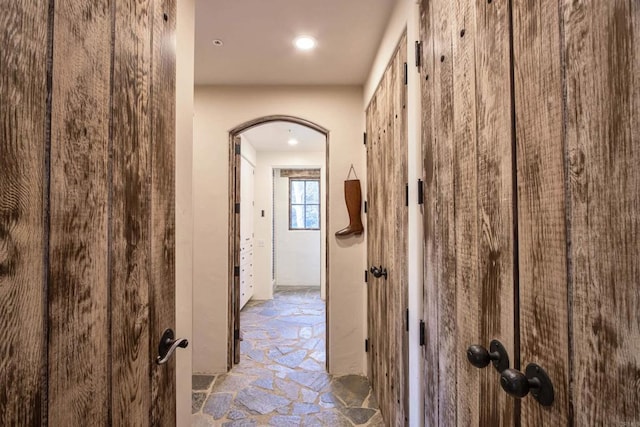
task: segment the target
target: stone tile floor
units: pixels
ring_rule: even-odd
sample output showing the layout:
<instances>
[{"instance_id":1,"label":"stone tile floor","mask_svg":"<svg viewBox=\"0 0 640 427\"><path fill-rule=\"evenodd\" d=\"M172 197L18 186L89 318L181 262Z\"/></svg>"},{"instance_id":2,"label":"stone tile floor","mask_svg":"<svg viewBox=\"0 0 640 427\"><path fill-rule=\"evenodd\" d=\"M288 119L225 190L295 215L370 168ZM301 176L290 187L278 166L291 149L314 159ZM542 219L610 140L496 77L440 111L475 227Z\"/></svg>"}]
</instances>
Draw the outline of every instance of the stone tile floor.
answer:
<instances>
[{"instance_id":1,"label":"stone tile floor","mask_svg":"<svg viewBox=\"0 0 640 427\"><path fill-rule=\"evenodd\" d=\"M366 377L353 375L334 377L325 372L325 305L317 288L296 287L279 289L271 301L249 301L241 313L241 324L243 335L241 346L241 362L228 373L215 376L194 375L192 400L193 426L280 426L317 426L348 427L356 425L381 427L385 425Z\"/></svg>"}]
</instances>

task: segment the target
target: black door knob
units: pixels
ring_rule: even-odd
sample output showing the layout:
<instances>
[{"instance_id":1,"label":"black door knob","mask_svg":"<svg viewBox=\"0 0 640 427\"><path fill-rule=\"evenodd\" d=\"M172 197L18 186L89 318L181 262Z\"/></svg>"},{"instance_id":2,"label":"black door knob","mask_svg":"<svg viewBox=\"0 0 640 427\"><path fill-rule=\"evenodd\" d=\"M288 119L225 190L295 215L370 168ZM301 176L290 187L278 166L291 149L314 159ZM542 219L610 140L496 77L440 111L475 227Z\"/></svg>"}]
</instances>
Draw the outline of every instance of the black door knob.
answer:
<instances>
[{"instance_id":1,"label":"black door knob","mask_svg":"<svg viewBox=\"0 0 640 427\"><path fill-rule=\"evenodd\" d=\"M501 372L500 381L501 387L510 395L520 399L531 393L536 400L543 406L550 406L554 400L554 390L550 379L544 370L539 366L535 364L529 364L524 373L514 369L507 369Z\"/></svg>"},{"instance_id":2,"label":"black door knob","mask_svg":"<svg viewBox=\"0 0 640 427\"><path fill-rule=\"evenodd\" d=\"M503 389L509 394L517 398L523 398L528 394L531 388L536 386L532 383L530 385L530 380L521 372L514 369L507 369L501 373L500 382Z\"/></svg>"},{"instance_id":3,"label":"black door knob","mask_svg":"<svg viewBox=\"0 0 640 427\"><path fill-rule=\"evenodd\" d=\"M375 278L385 277L383 279L387 280L388 273L386 268L381 267L383 266L378 267L372 266L369 271L372 273Z\"/></svg>"},{"instance_id":4,"label":"black door knob","mask_svg":"<svg viewBox=\"0 0 640 427\"><path fill-rule=\"evenodd\" d=\"M509 368L509 359L507 351L501 343L497 340L492 340L490 344L490 352L484 347L480 345L471 345L467 350L467 358L472 365L478 368L484 368L491 362L493 362L494 367L499 373Z\"/></svg>"}]
</instances>

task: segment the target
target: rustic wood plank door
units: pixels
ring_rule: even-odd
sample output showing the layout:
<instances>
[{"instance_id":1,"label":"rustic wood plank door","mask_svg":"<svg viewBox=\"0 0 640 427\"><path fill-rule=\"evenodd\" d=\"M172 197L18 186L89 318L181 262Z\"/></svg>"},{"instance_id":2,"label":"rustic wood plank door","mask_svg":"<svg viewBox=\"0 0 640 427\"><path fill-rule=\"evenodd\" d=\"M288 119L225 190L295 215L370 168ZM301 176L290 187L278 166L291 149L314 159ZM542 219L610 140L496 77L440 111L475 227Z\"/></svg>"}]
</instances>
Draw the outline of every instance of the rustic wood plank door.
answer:
<instances>
[{"instance_id":1,"label":"rustic wood plank door","mask_svg":"<svg viewBox=\"0 0 640 427\"><path fill-rule=\"evenodd\" d=\"M640 127L636 125L640 104L639 3L633 0L560 2L473 1L457 0L451 8L441 0L424 0L421 5L423 149L426 203L424 209L425 249L424 315L426 324L425 369L425 424L430 425L637 425L640 421L640 286L639 194ZM499 387L500 376L490 368L478 372L467 362L461 342L475 337L485 346L490 338L499 338L507 347L512 368L523 372L531 362L543 367L553 382L555 400L545 408L530 395L520 400L507 396Z\"/></svg>"},{"instance_id":2,"label":"rustic wood plank door","mask_svg":"<svg viewBox=\"0 0 640 427\"><path fill-rule=\"evenodd\" d=\"M0 425L175 425L175 359L164 365L155 365L160 338L166 328L175 328L174 238L175 54L172 42L175 29L175 0L155 0L113 3L108 0L84 3L2 2L1 57L0 174L0 323L8 337L0 345Z\"/></svg>"},{"instance_id":3,"label":"rustic wood plank door","mask_svg":"<svg viewBox=\"0 0 640 427\"><path fill-rule=\"evenodd\" d=\"M513 356L515 345L514 304L514 252L512 122L510 82L509 18L507 5L503 2L492 3L457 0L451 6L447 0L422 1L421 18L422 65L421 70L425 196L426 203L423 212L425 239L424 317L425 321L425 422L429 425L512 425L515 418L515 405L499 387L499 373L490 366L480 370L467 362L466 353L469 345L478 344L488 348L491 340L498 339Z\"/></svg>"},{"instance_id":4,"label":"rustic wood plank door","mask_svg":"<svg viewBox=\"0 0 640 427\"><path fill-rule=\"evenodd\" d=\"M408 337L406 328L407 284L406 258L407 254L407 215L406 200L407 166L406 86L405 81L406 53L406 33L401 39L397 49L386 70L367 110L367 202L368 206L367 223L368 266L382 267L387 270L387 277L375 278L372 273L368 273L368 291L369 377L381 408L383 416L389 425L398 426L407 424L408 394Z\"/></svg>"},{"instance_id":5,"label":"rustic wood plank door","mask_svg":"<svg viewBox=\"0 0 640 427\"><path fill-rule=\"evenodd\" d=\"M545 409L529 396L522 400L522 425L630 426L640 424L640 175L637 165L640 160L640 80L640 3L636 0L603 1L514 2L514 64L516 89L517 165L519 221L521 367L534 362L545 369L553 381L556 402Z\"/></svg>"}]
</instances>

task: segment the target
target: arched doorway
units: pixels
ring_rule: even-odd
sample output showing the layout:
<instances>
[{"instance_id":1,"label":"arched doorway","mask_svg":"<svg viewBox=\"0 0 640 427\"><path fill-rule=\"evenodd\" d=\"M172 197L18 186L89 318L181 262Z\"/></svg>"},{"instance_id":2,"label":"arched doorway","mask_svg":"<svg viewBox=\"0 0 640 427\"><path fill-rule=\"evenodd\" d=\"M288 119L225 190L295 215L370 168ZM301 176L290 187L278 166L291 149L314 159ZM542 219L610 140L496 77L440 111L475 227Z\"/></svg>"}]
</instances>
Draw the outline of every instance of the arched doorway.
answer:
<instances>
[{"instance_id":1,"label":"arched doorway","mask_svg":"<svg viewBox=\"0 0 640 427\"><path fill-rule=\"evenodd\" d=\"M329 130L311 121L294 116L284 115L272 115L258 118L248 121L234 128L229 131L229 223L230 227L228 243L229 247L228 292L228 332L227 355L227 368L230 369L240 361L240 311L241 307L240 280L240 187L241 178L239 137L242 133L256 127L271 123L286 122L306 127L324 135L325 143L325 192L329 194ZM324 244L324 257L326 312L325 322L326 326L326 342L328 347L329 339L329 315L330 295L328 254L329 248L327 234L325 231ZM329 214L328 196L324 201L324 210L323 214L326 219L325 230L328 230ZM326 348L326 368L329 369L329 352Z\"/></svg>"}]
</instances>

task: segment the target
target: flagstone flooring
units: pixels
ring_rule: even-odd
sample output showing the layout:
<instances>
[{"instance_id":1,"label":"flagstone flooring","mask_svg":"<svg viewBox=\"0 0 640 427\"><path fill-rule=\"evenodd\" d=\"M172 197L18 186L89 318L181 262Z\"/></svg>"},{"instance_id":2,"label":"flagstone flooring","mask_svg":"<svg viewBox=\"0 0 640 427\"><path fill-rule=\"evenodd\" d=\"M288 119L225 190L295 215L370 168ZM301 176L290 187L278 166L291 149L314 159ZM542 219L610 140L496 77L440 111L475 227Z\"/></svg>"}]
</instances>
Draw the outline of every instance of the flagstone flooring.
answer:
<instances>
[{"instance_id":1,"label":"flagstone flooring","mask_svg":"<svg viewBox=\"0 0 640 427\"><path fill-rule=\"evenodd\" d=\"M384 427L385 425L366 377L353 375L334 377L325 372L325 305L317 288L289 287L277 290L272 301L249 301L241 313L241 325L243 336L241 347L241 362L228 373L215 376L194 375L192 400L193 426L276 426L280 427L297 426L316 426L349 427L356 425Z\"/></svg>"}]
</instances>

